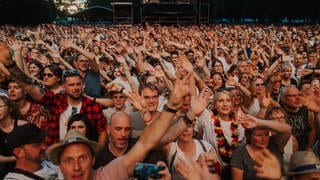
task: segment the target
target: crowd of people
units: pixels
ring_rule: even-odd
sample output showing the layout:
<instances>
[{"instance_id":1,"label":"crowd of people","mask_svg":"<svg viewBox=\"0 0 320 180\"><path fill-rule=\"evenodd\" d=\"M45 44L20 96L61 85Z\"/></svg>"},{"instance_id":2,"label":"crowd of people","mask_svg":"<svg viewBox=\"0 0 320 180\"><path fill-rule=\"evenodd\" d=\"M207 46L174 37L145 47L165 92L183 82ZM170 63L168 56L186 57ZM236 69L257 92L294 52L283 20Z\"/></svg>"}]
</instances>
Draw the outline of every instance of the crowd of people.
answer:
<instances>
[{"instance_id":1,"label":"crowd of people","mask_svg":"<svg viewBox=\"0 0 320 180\"><path fill-rule=\"evenodd\" d=\"M8 179L149 179L235 179L320 179L320 42L319 25L302 25L298 26L278 25L213 25L179 26L146 25L128 26L82 26L78 25L62 26L51 24L44 24L33 27L22 27L4 26L0 28L0 178ZM137 163L155 164L160 167L156 177L148 173L143 177L137 177Z\"/></svg>"}]
</instances>

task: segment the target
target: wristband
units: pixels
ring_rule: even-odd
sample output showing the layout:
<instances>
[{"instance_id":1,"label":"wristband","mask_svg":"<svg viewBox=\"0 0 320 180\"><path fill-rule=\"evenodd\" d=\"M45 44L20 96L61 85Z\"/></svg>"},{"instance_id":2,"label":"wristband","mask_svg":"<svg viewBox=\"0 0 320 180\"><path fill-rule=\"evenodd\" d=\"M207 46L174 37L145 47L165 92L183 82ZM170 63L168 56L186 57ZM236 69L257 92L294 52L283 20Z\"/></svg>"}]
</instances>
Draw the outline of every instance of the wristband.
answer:
<instances>
[{"instance_id":1,"label":"wristband","mask_svg":"<svg viewBox=\"0 0 320 180\"><path fill-rule=\"evenodd\" d=\"M93 100L93 102L96 102L96 97L94 97Z\"/></svg>"},{"instance_id":2,"label":"wristband","mask_svg":"<svg viewBox=\"0 0 320 180\"><path fill-rule=\"evenodd\" d=\"M16 64L16 62L14 60L13 62L5 66L7 69L13 68Z\"/></svg>"},{"instance_id":3,"label":"wristband","mask_svg":"<svg viewBox=\"0 0 320 180\"><path fill-rule=\"evenodd\" d=\"M189 119L189 118L186 113L182 118L186 125L190 126L189 127L193 126L194 122L194 120Z\"/></svg>"},{"instance_id":4,"label":"wristband","mask_svg":"<svg viewBox=\"0 0 320 180\"><path fill-rule=\"evenodd\" d=\"M166 105L168 104L164 105L163 110L164 110L171 113L175 114L177 111L177 110L171 108Z\"/></svg>"}]
</instances>

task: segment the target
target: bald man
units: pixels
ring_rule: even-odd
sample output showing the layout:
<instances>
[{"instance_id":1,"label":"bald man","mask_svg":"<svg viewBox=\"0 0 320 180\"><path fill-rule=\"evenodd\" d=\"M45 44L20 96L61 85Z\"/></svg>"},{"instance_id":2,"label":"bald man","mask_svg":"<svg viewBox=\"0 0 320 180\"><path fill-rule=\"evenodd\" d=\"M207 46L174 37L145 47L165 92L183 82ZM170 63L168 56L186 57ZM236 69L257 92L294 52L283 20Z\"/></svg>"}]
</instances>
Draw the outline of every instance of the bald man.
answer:
<instances>
[{"instance_id":1,"label":"bald man","mask_svg":"<svg viewBox=\"0 0 320 180\"><path fill-rule=\"evenodd\" d=\"M138 140L130 137L131 133L131 121L129 116L127 113L118 111L120 112L114 112L110 117L107 127L107 131L109 140L107 144L101 151L97 156L96 161L94 168L99 168L97 167L103 166L107 164L118 157L119 157L127 153L135 143Z\"/></svg>"}]
</instances>

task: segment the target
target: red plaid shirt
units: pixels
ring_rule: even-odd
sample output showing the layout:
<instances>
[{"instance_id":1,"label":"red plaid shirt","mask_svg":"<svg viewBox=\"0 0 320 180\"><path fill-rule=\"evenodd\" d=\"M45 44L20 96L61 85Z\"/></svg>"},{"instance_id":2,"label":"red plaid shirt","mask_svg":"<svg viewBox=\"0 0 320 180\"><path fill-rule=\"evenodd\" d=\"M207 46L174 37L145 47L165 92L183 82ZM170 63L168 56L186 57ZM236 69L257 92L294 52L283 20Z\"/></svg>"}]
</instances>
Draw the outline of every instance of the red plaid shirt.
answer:
<instances>
[{"instance_id":1,"label":"red plaid shirt","mask_svg":"<svg viewBox=\"0 0 320 180\"><path fill-rule=\"evenodd\" d=\"M60 114L67 109L68 105L67 101L67 97L65 94L61 93L55 94L51 91L47 91L44 96L41 100L40 102L43 106L47 108L50 113L51 117L51 119L49 123L48 137L47 142L49 145L54 143L59 142L59 124ZM102 107L100 105L85 97L82 97L82 105L80 111L80 113L86 114L88 118L88 119L96 129L99 134L102 132L106 131L106 120L104 116L102 111Z\"/></svg>"}]
</instances>

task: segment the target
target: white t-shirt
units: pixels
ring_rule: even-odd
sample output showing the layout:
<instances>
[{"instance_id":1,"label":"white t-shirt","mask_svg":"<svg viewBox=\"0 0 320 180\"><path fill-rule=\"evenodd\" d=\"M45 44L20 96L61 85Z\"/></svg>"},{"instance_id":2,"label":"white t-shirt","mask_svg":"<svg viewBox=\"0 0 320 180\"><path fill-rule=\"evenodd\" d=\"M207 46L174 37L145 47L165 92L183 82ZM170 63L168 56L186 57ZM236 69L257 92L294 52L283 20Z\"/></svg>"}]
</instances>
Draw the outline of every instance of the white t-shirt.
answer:
<instances>
[{"instance_id":1,"label":"white t-shirt","mask_svg":"<svg viewBox=\"0 0 320 180\"><path fill-rule=\"evenodd\" d=\"M200 132L202 129L203 137L202 139L208 142L217 150L218 148L218 146L215 132L214 131L214 122L211 118L212 112L210 112L206 108L196 122L195 127L195 131ZM232 133L230 129L231 123L231 121L225 121L221 119L220 118L220 122L223 133L229 145L231 144L233 138L232 137ZM240 125L238 127L239 136L238 138L240 143L244 138L245 136L245 129Z\"/></svg>"},{"instance_id":2,"label":"white t-shirt","mask_svg":"<svg viewBox=\"0 0 320 180\"><path fill-rule=\"evenodd\" d=\"M69 104L67 109L60 114L59 123L59 135L61 141L65 136L67 131L67 126L70 116L74 114L79 113L82 106L82 102L80 103L76 106L72 106Z\"/></svg>"},{"instance_id":3,"label":"white t-shirt","mask_svg":"<svg viewBox=\"0 0 320 180\"><path fill-rule=\"evenodd\" d=\"M122 80L121 77L117 77L117 78L112 81L112 82L116 83L125 88L126 91L131 91L131 88L129 82L127 81ZM139 82L136 77L132 76L132 78L134 82L134 83L139 90Z\"/></svg>"},{"instance_id":4,"label":"white t-shirt","mask_svg":"<svg viewBox=\"0 0 320 180\"><path fill-rule=\"evenodd\" d=\"M167 159L168 165L170 165L172 163L171 171L172 169L172 179L178 180L180 179L184 179L175 169L176 163L178 158L180 158L184 160L188 160L189 157L185 156L184 152L180 149L176 141L171 143L170 144L170 150ZM214 148L207 142L203 140L201 140L205 148L205 151L199 141L194 139L193 141L195 142L196 148L196 152L194 156L192 157L191 158L192 161L196 161L199 157L201 153L206 152L212 152L216 154ZM173 155L176 153L175 157L173 159ZM171 162L172 160L173 162L173 163Z\"/></svg>"}]
</instances>

